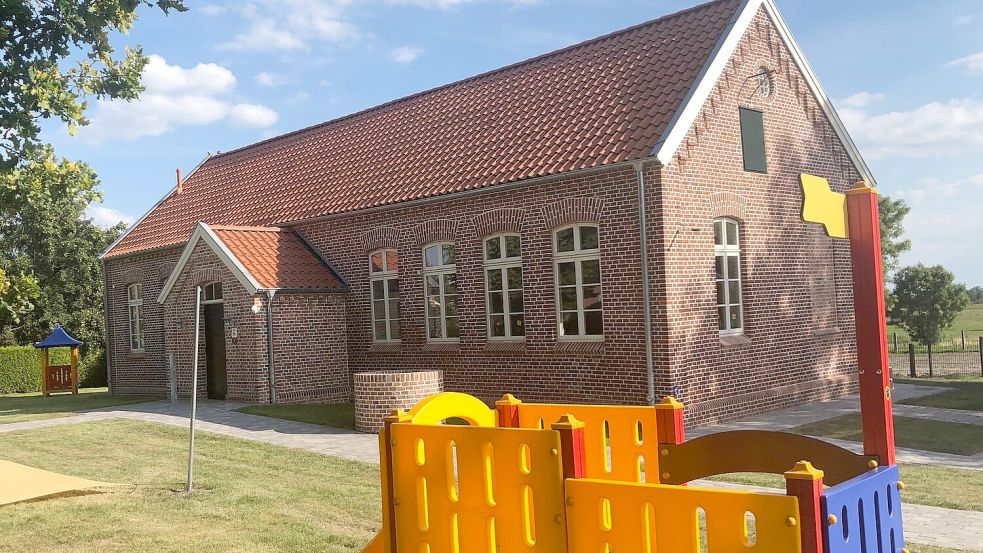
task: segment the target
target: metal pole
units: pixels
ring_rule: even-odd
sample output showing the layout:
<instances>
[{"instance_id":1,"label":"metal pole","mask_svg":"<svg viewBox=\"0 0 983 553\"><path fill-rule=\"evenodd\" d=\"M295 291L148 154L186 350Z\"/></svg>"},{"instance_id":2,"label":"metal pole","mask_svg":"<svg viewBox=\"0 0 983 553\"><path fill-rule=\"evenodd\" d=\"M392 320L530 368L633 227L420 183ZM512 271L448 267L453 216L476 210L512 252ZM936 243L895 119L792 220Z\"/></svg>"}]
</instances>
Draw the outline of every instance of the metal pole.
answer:
<instances>
[{"instance_id":1,"label":"metal pole","mask_svg":"<svg viewBox=\"0 0 983 553\"><path fill-rule=\"evenodd\" d=\"M983 336L979 336L979 352L980 356L981 372L981 376L983 376Z\"/></svg>"},{"instance_id":2,"label":"metal pole","mask_svg":"<svg viewBox=\"0 0 983 553\"><path fill-rule=\"evenodd\" d=\"M962 350L965 351L966 349L966 337L965 330L961 330L961 340Z\"/></svg>"},{"instance_id":3,"label":"metal pole","mask_svg":"<svg viewBox=\"0 0 983 553\"><path fill-rule=\"evenodd\" d=\"M931 378L934 376L933 357L932 345L930 343L928 346L928 361L929 377Z\"/></svg>"},{"instance_id":4,"label":"metal pole","mask_svg":"<svg viewBox=\"0 0 983 553\"><path fill-rule=\"evenodd\" d=\"M908 345L909 367L909 371L910 377L914 378L917 377L916 365L915 350L915 345L909 341Z\"/></svg>"},{"instance_id":5,"label":"metal pole","mask_svg":"<svg viewBox=\"0 0 983 553\"><path fill-rule=\"evenodd\" d=\"M189 451L188 471L186 491L190 493L193 489L194 450L195 446L195 428L197 401L198 365L200 334L201 288L199 285L196 289L196 304L194 334L192 387L191 394L191 405Z\"/></svg>"}]
</instances>

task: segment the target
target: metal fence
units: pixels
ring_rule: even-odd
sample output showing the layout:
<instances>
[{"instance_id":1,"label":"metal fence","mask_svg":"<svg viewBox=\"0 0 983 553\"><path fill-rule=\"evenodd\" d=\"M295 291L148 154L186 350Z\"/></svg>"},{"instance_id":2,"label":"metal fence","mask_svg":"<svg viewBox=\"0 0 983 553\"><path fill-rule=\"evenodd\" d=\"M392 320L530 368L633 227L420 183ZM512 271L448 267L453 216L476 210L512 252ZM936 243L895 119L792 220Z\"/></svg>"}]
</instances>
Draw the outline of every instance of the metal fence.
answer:
<instances>
[{"instance_id":1,"label":"metal fence","mask_svg":"<svg viewBox=\"0 0 983 553\"><path fill-rule=\"evenodd\" d=\"M929 347L909 342L900 342L894 334L889 345L889 355L892 376L917 377L922 376L937 377L983 377L983 336L971 341L964 338L947 340Z\"/></svg>"}]
</instances>

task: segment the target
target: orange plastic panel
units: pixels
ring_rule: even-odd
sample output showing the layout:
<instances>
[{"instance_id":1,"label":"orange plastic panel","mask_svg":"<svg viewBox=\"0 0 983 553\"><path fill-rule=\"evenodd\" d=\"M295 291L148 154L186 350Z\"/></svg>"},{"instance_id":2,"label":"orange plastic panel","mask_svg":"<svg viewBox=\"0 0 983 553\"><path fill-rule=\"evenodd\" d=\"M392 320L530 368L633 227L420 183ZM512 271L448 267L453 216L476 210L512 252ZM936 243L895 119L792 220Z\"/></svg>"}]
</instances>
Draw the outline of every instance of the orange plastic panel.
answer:
<instances>
[{"instance_id":1,"label":"orange plastic panel","mask_svg":"<svg viewBox=\"0 0 983 553\"><path fill-rule=\"evenodd\" d=\"M400 423L391 425L397 543L399 552L463 553L518 552L566 552L566 536L563 515L563 485L559 432L441 425L435 426Z\"/></svg>"},{"instance_id":2,"label":"orange plastic panel","mask_svg":"<svg viewBox=\"0 0 983 553\"><path fill-rule=\"evenodd\" d=\"M781 495L701 488L582 479L567 481L567 517L569 553L700 553L705 550L714 553L801 553L799 509L796 498ZM699 509L705 514L705 529L701 529Z\"/></svg>"},{"instance_id":3,"label":"orange plastic panel","mask_svg":"<svg viewBox=\"0 0 983 553\"><path fill-rule=\"evenodd\" d=\"M521 428L548 428L563 415L568 414L585 423L586 471L588 478L634 482L658 482L659 466L658 452L659 438L655 407L649 406L611 406L532 404L521 403L519 407L519 423Z\"/></svg>"}]
</instances>

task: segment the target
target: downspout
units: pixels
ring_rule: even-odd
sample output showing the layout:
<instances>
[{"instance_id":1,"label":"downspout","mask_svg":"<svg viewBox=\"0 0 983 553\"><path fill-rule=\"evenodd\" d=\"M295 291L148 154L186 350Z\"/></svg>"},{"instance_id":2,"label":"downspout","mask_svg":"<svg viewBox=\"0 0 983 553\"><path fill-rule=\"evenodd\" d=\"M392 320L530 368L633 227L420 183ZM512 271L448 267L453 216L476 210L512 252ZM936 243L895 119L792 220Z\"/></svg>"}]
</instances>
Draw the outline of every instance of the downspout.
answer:
<instances>
[{"instance_id":1,"label":"downspout","mask_svg":"<svg viewBox=\"0 0 983 553\"><path fill-rule=\"evenodd\" d=\"M647 389L647 400L650 405L656 405L655 384L655 379L652 341L653 337L650 289L649 255L648 250L646 203L644 168L644 162L639 161L632 164L636 172L638 188L640 239L642 280L643 309L645 340Z\"/></svg>"},{"instance_id":2,"label":"downspout","mask_svg":"<svg viewBox=\"0 0 983 553\"><path fill-rule=\"evenodd\" d=\"M273 332L274 328L273 323L273 310L272 306L274 297L276 290L271 289L266 291L268 299L267 304L267 313L268 365L270 392L270 400L271 404L277 404L277 399L275 369L275 360Z\"/></svg>"},{"instance_id":3,"label":"downspout","mask_svg":"<svg viewBox=\"0 0 983 553\"><path fill-rule=\"evenodd\" d=\"M101 258L100 262L102 267L103 277L104 293L103 304L104 314L105 336L104 341L107 376L107 385L111 395L113 392L113 380L112 376L113 372L111 337L111 329L109 302L109 292L108 277L105 260Z\"/></svg>"}]
</instances>

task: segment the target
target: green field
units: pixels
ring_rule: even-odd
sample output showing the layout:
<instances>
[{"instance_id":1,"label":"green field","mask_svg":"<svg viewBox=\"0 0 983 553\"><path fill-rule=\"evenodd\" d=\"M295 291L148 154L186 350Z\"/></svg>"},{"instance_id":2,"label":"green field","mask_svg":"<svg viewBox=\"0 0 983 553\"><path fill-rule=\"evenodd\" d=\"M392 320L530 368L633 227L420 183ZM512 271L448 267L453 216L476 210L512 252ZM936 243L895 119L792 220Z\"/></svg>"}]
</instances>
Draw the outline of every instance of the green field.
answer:
<instances>
[{"instance_id":1,"label":"green field","mask_svg":"<svg viewBox=\"0 0 983 553\"><path fill-rule=\"evenodd\" d=\"M107 388L89 388L80 390L78 395L60 393L51 395L45 398L40 392L17 394L0 395L0 424L73 416L81 410L111 407L148 401L148 398L129 396L114 396L109 394Z\"/></svg>"},{"instance_id":2,"label":"green field","mask_svg":"<svg viewBox=\"0 0 983 553\"><path fill-rule=\"evenodd\" d=\"M952 327L948 329L944 332L945 340L960 340L962 331L966 331L967 349L971 344L976 345L980 337L983 336L983 304L972 305L958 315ZM909 342L909 335L902 329L893 325L889 325L888 330L888 336L891 346L896 332L899 342L904 343Z\"/></svg>"}]
</instances>

